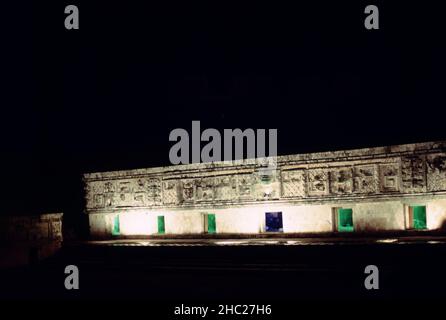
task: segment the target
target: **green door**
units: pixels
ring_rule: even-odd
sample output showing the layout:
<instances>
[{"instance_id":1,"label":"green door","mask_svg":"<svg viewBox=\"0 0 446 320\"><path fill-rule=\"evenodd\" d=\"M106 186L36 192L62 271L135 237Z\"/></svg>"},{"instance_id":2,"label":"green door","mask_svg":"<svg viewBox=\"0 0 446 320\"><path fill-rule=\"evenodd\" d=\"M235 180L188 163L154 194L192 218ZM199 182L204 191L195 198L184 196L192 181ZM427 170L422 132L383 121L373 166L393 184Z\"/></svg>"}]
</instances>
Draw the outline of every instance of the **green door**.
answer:
<instances>
[{"instance_id":1,"label":"green door","mask_svg":"<svg viewBox=\"0 0 446 320\"><path fill-rule=\"evenodd\" d=\"M413 214L413 223L414 229L420 230L421 229L426 229L426 207L424 206L414 206L413 208L412 206Z\"/></svg>"},{"instance_id":2,"label":"green door","mask_svg":"<svg viewBox=\"0 0 446 320\"><path fill-rule=\"evenodd\" d=\"M352 217L353 212L352 209L345 209L342 208L338 209L338 231L341 232L352 232L354 231L353 220L353 215Z\"/></svg>"},{"instance_id":3,"label":"green door","mask_svg":"<svg viewBox=\"0 0 446 320\"><path fill-rule=\"evenodd\" d=\"M115 218L114 216L113 220L112 235L119 235L120 233L120 226L119 215L115 215Z\"/></svg>"},{"instance_id":4,"label":"green door","mask_svg":"<svg viewBox=\"0 0 446 320\"><path fill-rule=\"evenodd\" d=\"M207 214L208 229L207 230L208 233L216 233L216 221L215 214Z\"/></svg>"},{"instance_id":5,"label":"green door","mask_svg":"<svg viewBox=\"0 0 446 320\"><path fill-rule=\"evenodd\" d=\"M165 223L164 216L159 216L157 217L158 227L158 233L160 234L164 234L165 232Z\"/></svg>"}]
</instances>

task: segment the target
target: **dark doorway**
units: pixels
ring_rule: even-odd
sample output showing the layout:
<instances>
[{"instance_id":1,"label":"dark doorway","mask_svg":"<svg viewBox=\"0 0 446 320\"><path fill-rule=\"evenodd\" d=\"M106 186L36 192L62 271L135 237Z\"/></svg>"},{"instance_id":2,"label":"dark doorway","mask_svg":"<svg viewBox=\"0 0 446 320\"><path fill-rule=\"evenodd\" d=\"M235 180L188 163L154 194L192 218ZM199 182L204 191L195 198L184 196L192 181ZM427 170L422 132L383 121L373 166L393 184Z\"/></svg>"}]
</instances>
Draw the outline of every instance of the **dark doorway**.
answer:
<instances>
[{"instance_id":1,"label":"dark doorway","mask_svg":"<svg viewBox=\"0 0 446 320\"><path fill-rule=\"evenodd\" d=\"M410 206L409 209L409 221L410 227L411 229L420 230L424 230L427 228L426 217L426 207L424 206Z\"/></svg>"},{"instance_id":2,"label":"dark doorway","mask_svg":"<svg viewBox=\"0 0 446 320\"><path fill-rule=\"evenodd\" d=\"M120 223L119 216L118 214L114 216L113 221L112 235L116 236L120 235Z\"/></svg>"},{"instance_id":3,"label":"dark doorway","mask_svg":"<svg viewBox=\"0 0 446 320\"><path fill-rule=\"evenodd\" d=\"M158 230L158 234L165 234L165 221L164 216L158 216L157 219Z\"/></svg>"},{"instance_id":4,"label":"dark doorway","mask_svg":"<svg viewBox=\"0 0 446 320\"><path fill-rule=\"evenodd\" d=\"M205 214L205 229L207 233L211 234L216 233L216 219L215 214Z\"/></svg>"},{"instance_id":5,"label":"dark doorway","mask_svg":"<svg viewBox=\"0 0 446 320\"><path fill-rule=\"evenodd\" d=\"M353 217L353 210L350 208L339 208L338 211L338 231L341 232L353 232L354 230Z\"/></svg>"},{"instance_id":6,"label":"dark doorway","mask_svg":"<svg viewBox=\"0 0 446 320\"><path fill-rule=\"evenodd\" d=\"M265 215L266 220L265 227L266 232L283 232L282 212L267 212Z\"/></svg>"}]
</instances>

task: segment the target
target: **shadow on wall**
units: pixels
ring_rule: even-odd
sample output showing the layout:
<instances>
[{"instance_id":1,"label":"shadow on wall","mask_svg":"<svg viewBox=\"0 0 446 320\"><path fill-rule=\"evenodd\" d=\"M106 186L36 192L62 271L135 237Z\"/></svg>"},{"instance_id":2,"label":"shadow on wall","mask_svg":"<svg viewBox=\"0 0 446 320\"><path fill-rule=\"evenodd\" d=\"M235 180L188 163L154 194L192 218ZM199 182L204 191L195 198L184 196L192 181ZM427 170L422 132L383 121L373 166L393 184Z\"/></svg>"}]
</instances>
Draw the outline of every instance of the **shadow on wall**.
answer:
<instances>
[{"instance_id":1,"label":"shadow on wall","mask_svg":"<svg viewBox=\"0 0 446 320\"><path fill-rule=\"evenodd\" d=\"M53 254L61 248L62 244L62 213L56 213L52 214L46 214L27 216L18 216L2 217L0 220L0 240L3 244L0 248L0 267L11 267L35 263Z\"/></svg>"},{"instance_id":2,"label":"shadow on wall","mask_svg":"<svg viewBox=\"0 0 446 320\"><path fill-rule=\"evenodd\" d=\"M64 215L63 222L63 227L62 232L64 241L67 242L81 240L89 240L89 224L88 215L83 214L73 218L73 214L70 215L72 216Z\"/></svg>"},{"instance_id":3,"label":"shadow on wall","mask_svg":"<svg viewBox=\"0 0 446 320\"><path fill-rule=\"evenodd\" d=\"M441 224L440 228L438 230L442 233L446 233L446 218Z\"/></svg>"}]
</instances>

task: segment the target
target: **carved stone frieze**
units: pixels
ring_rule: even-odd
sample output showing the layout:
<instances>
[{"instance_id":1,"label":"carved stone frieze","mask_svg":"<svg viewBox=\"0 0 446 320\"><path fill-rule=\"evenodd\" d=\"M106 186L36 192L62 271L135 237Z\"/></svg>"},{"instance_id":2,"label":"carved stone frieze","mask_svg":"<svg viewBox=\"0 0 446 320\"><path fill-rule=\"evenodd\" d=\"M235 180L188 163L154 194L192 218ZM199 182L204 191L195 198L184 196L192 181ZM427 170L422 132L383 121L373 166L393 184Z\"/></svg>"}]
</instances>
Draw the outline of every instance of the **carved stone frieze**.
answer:
<instances>
[{"instance_id":1,"label":"carved stone frieze","mask_svg":"<svg viewBox=\"0 0 446 320\"><path fill-rule=\"evenodd\" d=\"M377 170L375 165L359 165L354 167L354 193L363 193L372 194L377 192L378 183L378 179Z\"/></svg>"},{"instance_id":2,"label":"carved stone frieze","mask_svg":"<svg viewBox=\"0 0 446 320\"><path fill-rule=\"evenodd\" d=\"M446 154L437 154L435 155L431 155L427 157L427 185L428 191L439 191L446 190Z\"/></svg>"},{"instance_id":3,"label":"carved stone frieze","mask_svg":"<svg viewBox=\"0 0 446 320\"><path fill-rule=\"evenodd\" d=\"M282 197L298 197L300 198L305 197L305 170L299 169L301 170L292 170L282 171Z\"/></svg>"},{"instance_id":4,"label":"carved stone frieze","mask_svg":"<svg viewBox=\"0 0 446 320\"><path fill-rule=\"evenodd\" d=\"M353 175L352 168L337 168L330 171L330 190L332 194L338 195L349 194L353 192Z\"/></svg>"},{"instance_id":5,"label":"carved stone frieze","mask_svg":"<svg viewBox=\"0 0 446 320\"><path fill-rule=\"evenodd\" d=\"M328 175L329 177L327 170L323 169L310 169L307 174L308 178L308 195L311 196L319 196L328 195L329 193L329 186Z\"/></svg>"},{"instance_id":6,"label":"carved stone frieze","mask_svg":"<svg viewBox=\"0 0 446 320\"><path fill-rule=\"evenodd\" d=\"M261 161L237 162L207 165L197 164L186 166L160 168L150 169L143 169L117 172L85 174L85 198L87 211L104 210L132 207L144 207L204 205L233 202L286 200L291 201L319 201L327 197L363 198L368 195L383 196L398 193L446 192L446 144L425 144L338 152L278 157L275 167L269 167ZM437 147L437 151L432 151L428 147ZM394 152L391 156L385 152Z\"/></svg>"},{"instance_id":7,"label":"carved stone frieze","mask_svg":"<svg viewBox=\"0 0 446 320\"><path fill-rule=\"evenodd\" d=\"M382 192L396 192L400 190L399 165L398 163L388 163L379 165L380 181L380 188Z\"/></svg>"},{"instance_id":8,"label":"carved stone frieze","mask_svg":"<svg viewBox=\"0 0 446 320\"><path fill-rule=\"evenodd\" d=\"M401 165L401 176L404 192L414 193L417 192L426 192L426 162L424 156L413 156L411 157L406 157L402 158Z\"/></svg>"}]
</instances>

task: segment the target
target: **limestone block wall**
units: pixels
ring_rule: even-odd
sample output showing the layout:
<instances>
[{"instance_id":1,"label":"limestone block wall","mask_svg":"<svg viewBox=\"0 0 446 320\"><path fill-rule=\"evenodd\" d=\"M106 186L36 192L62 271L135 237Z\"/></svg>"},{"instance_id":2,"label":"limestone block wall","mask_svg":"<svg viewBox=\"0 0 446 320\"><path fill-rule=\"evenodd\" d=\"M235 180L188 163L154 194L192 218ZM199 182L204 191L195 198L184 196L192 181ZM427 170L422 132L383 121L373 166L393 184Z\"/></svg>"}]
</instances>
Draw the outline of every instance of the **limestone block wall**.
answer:
<instances>
[{"instance_id":1,"label":"limestone block wall","mask_svg":"<svg viewBox=\"0 0 446 320\"><path fill-rule=\"evenodd\" d=\"M229 233L252 234L258 233L262 232L262 225L263 221L261 213L262 211L257 207L237 207L232 209L209 210L208 213L216 213L216 229L217 233Z\"/></svg>"},{"instance_id":2,"label":"limestone block wall","mask_svg":"<svg viewBox=\"0 0 446 320\"><path fill-rule=\"evenodd\" d=\"M2 244L0 247L0 268L5 267L12 267L34 263L51 255L61 248L63 238L62 235L62 213L45 214L26 216L12 216L0 217L0 240Z\"/></svg>"},{"instance_id":3,"label":"limestone block wall","mask_svg":"<svg viewBox=\"0 0 446 320\"><path fill-rule=\"evenodd\" d=\"M12 216L0 217L0 240L6 242L11 242L16 243L16 242L39 241L62 241L62 213L53 213L51 214L46 214L27 216Z\"/></svg>"},{"instance_id":4,"label":"limestone block wall","mask_svg":"<svg viewBox=\"0 0 446 320\"><path fill-rule=\"evenodd\" d=\"M354 216L353 222L354 222L355 231L370 231L368 232L378 231L405 230L404 217L404 205L399 201L384 201L386 202L372 203L360 203L349 205L353 210Z\"/></svg>"},{"instance_id":5,"label":"limestone block wall","mask_svg":"<svg viewBox=\"0 0 446 320\"><path fill-rule=\"evenodd\" d=\"M428 211L427 227L432 230L446 230L446 199L438 199L427 202L427 213Z\"/></svg>"},{"instance_id":6,"label":"limestone block wall","mask_svg":"<svg viewBox=\"0 0 446 320\"><path fill-rule=\"evenodd\" d=\"M281 208L279 207L277 211L283 212L283 222L284 232L295 233L303 233L308 232L312 233L323 232L333 232L332 210L332 206L328 205L301 205L299 206L289 206Z\"/></svg>"},{"instance_id":7,"label":"limestone block wall","mask_svg":"<svg viewBox=\"0 0 446 320\"><path fill-rule=\"evenodd\" d=\"M402 231L408 229L407 220L407 208L411 205L426 205L427 216L426 221L428 230L444 230L446 225L446 198L442 197L441 199L422 198L354 203L350 202L320 205L302 204L269 204L221 208L174 210L126 210L105 214L90 214L90 231L99 237L110 237L115 217L119 215L120 236L146 236L158 234L157 221L157 216L163 216L165 220L165 233L174 235L201 234L206 233L204 218L204 214L214 214L216 218L216 234L253 234L265 232L265 212L281 212L283 219L283 233L328 233L336 231L335 219L333 211L334 208L349 208L353 210L354 231L362 232Z\"/></svg>"},{"instance_id":8,"label":"limestone block wall","mask_svg":"<svg viewBox=\"0 0 446 320\"><path fill-rule=\"evenodd\" d=\"M266 159L253 159L120 171L84 174L86 211L90 218L90 231L93 236L110 236L114 215L120 214L120 235L157 234L157 215L162 214L165 220L166 234L199 234L204 232L204 212L216 213L217 233L259 233L265 230L265 212L282 212L284 232L333 232L333 208L346 206L354 211L355 231L379 231L404 230L407 226L407 207L412 203L426 205L429 218L427 224L429 229L439 229L443 223L446 191L446 142L431 142L417 144L284 156L274 159L277 169L265 174Z\"/></svg>"},{"instance_id":9,"label":"limestone block wall","mask_svg":"<svg viewBox=\"0 0 446 320\"><path fill-rule=\"evenodd\" d=\"M109 215L110 214L97 213L93 213L89 215L89 228L90 234L96 237L100 238L109 237L111 234L111 224L107 223Z\"/></svg>"}]
</instances>

